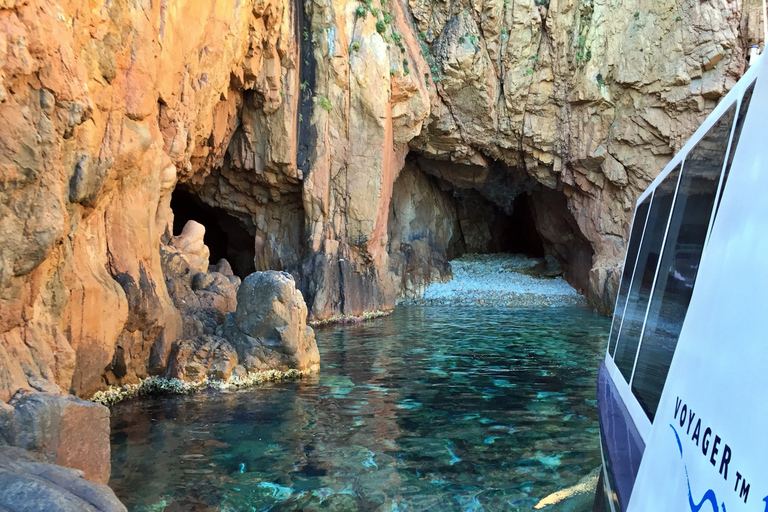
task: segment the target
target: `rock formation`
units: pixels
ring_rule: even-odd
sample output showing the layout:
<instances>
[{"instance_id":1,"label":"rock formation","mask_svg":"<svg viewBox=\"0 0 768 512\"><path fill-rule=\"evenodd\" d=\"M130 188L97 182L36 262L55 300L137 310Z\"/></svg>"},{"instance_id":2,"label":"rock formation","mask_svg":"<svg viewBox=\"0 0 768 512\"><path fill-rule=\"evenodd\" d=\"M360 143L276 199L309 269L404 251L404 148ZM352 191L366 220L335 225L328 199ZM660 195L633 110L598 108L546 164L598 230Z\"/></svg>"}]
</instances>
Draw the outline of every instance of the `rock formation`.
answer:
<instances>
[{"instance_id":1,"label":"rock formation","mask_svg":"<svg viewBox=\"0 0 768 512\"><path fill-rule=\"evenodd\" d=\"M88 480L104 484L108 482L110 474L110 443L109 410L104 406L79 399L70 395L55 395L47 393L27 393L20 390L8 404L0 404L0 445L5 444L35 453L40 461L69 467L81 471Z\"/></svg>"},{"instance_id":2,"label":"rock formation","mask_svg":"<svg viewBox=\"0 0 768 512\"><path fill-rule=\"evenodd\" d=\"M267 271L253 273L244 280L237 293L237 310L228 315L224 325L217 329L216 334L208 333L174 343L171 353L168 374L172 378L196 382L207 378L226 382L233 376L243 378L249 374L272 370L283 371L296 370L309 373L316 372L319 368L320 359L312 328L307 325L307 309L301 293L297 290L292 275L283 272Z\"/></svg>"},{"instance_id":3,"label":"rock formation","mask_svg":"<svg viewBox=\"0 0 768 512\"><path fill-rule=\"evenodd\" d=\"M0 446L0 509L10 512L23 512L35 510L66 512L126 512L126 508L119 501L112 490L106 485L84 480L82 472L56 465L36 461L33 455L23 450Z\"/></svg>"},{"instance_id":4,"label":"rock formation","mask_svg":"<svg viewBox=\"0 0 768 512\"><path fill-rule=\"evenodd\" d=\"M121 385L166 372L174 341L181 353L201 353L195 375L227 373L227 366L208 366L203 351L232 355L216 337L220 320L235 310L235 278L207 265L225 257L240 279L255 271L287 271L295 277L312 321L392 309L397 295L417 294L430 281L448 278L447 260L463 252L500 250L517 243L519 226L531 224L541 251L561 261L564 273L603 312L612 305L634 199L744 71L746 47L757 42L761 25L760 2L644 1L618 4L601 0L346 1L231 0L156 2L118 0L98 5L50 0L0 0L0 307L0 401L7 402L20 390L65 391L85 398L111 384ZM275 362L291 356L287 353L264 357ZM260 337L250 326L242 336Z\"/></svg>"}]
</instances>

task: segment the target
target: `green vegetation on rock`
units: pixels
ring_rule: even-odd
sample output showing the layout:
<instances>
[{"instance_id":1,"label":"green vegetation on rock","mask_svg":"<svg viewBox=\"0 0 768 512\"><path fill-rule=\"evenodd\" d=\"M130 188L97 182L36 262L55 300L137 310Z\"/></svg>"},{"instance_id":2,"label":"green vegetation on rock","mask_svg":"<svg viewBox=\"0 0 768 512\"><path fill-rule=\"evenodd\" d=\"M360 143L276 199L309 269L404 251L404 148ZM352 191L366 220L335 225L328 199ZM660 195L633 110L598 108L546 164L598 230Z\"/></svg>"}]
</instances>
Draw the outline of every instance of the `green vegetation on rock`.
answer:
<instances>
[{"instance_id":1,"label":"green vegetation on rock","mask_svg":"<svg viewBox=\"0 0 768 512\"><path fill-rule=\"evenodd\" d=\"M318 100L318 105L325 110L329 112L333 109L331 102L325 97L320 97Z\"/></svg>"}]
</instances>

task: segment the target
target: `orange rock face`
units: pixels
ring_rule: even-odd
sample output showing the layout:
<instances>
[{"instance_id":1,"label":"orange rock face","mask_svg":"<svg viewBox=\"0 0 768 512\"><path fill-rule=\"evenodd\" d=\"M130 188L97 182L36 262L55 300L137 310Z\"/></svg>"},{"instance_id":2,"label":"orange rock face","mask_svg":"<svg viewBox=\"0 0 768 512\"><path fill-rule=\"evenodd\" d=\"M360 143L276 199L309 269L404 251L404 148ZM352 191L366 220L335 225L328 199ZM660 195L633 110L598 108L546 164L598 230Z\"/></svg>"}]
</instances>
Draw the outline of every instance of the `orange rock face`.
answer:
<instances>
[{"instance_id":1,"label":"orange rock face","mask_svg":"<svg viewBox=\"0 0 768 512\"><path fill-rule=\"evenodd\" d=\"M373 8L347 0L226 0L165 2L12 0L0 3L0 398L5 403L20 389L70 392L85 397L110 384L130 383L165 370L172 343L185 338L185 321L168 288L161 261L161 245L198 255L190 265L203 273L207 257L224 254L241 275L256 270L287 270L296 277L313 321L393 308L397 294L415 293L430 281L446 278L445 259L456 247L491 246L496 220L480 229L483 207L511 216L515 196L530 192L533 216L547 251L564 261L566 273L604 311L612 302L634 199L741 74L744 50L760 28L759 3L716 4L685 0L651 2L638 14L599 2L518 0L487 2L373 1ZM200 243L199 234L174 231L176 190L190 195L222 229L221 241ZM407 158L414 166L396 183ZM488 203L474 211L473 200ZM393 211L393 203L413 214Z\"/></svg>"}]
</instances>

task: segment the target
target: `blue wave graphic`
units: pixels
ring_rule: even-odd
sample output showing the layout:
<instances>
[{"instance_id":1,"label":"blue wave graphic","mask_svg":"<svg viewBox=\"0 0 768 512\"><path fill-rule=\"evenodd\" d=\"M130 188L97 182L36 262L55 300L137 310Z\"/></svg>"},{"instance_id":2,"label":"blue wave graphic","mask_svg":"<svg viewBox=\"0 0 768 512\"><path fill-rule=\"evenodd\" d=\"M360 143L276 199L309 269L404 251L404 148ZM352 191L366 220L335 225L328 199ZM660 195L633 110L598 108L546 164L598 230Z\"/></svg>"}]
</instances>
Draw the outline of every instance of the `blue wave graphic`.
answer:
<instances>
[{"instance_id":1,"label":"blue wave graphic","mask_svg":"<svg viewBox=\"0 0 768 512\"><path fill-rule=\"evenodd\" d=\"M676 438L677 443L679 450L681 458L682 458L683 453L682 452L682 446L681 441L677 432L675 428L672 424L668 425L671 427Z\"/></svg>"},{"instance_id":2,"label":"blue wave graphic","mask_svg":"<svg viewBox=\"0 0 768 512\"><path fill-rule=\"evenodd\" d=\"M704 494L699 502L697 504L693 499L690 481L687 469L687 465L684 462L684 466L688 491L688 501L692 512L699 512L706 503L709 503L712 507L713 512L719 512L717 497L713 489L708 489ZM670 424L676 439L681 458L683 454L681 440L673 424ZM768 512L768 497L766 497L766 512ZM722 512L726 512L724 501L722 504Z\"/></svg>"}]
</instances>

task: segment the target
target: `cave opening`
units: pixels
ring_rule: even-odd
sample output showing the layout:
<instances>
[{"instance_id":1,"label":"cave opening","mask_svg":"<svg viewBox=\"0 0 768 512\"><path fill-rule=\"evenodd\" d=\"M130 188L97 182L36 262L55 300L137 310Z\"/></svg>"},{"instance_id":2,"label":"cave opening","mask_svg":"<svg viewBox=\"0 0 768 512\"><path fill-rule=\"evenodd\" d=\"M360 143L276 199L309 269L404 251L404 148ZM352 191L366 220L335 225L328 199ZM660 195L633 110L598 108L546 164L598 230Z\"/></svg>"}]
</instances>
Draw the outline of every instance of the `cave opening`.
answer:
<instances>
[{"instance_id":1,"label":"cave opening","mask_svg":"<svg viewBox=\"0 0 768 512\"><path fill-rule=\"evenodd\" d=\"M454 190L453 194L456 202L456 212L458 223L459 235L453 252L458 256L465 254L483 254L504 253L521 254L535 258L544 258L547 252L534 216L534 195L530 192L520 192L503 204L496 203L475 190Z\"/></svg>"},{"instance_id":2,"label":"cave opening","mask_svg":"<svg viewBox=\"0 0 768 512\"><path fill-rule=\"evenodd\" d=\"M581 293L586 293L594 252L591 245L581 231L567 204L567 198L562 191L549 189L536 183L526 191L519 192L509 203L501 205L474 191L469 194L454 191L460 236L453 251L456 257L466 254L488 254L499 253L520 254L534 258L554 257L562 265L564 278Z\"/></svg>"},{"instance_id":3,"label":"cave opening","mask_svg":"<svg viewBox=\"0 0 768 512\"><path fill-rule=\"evenodd\" d=\"M533 205L531 202L532 195L528 193L522 193L517 196L514 201L511 215L508 218L509 232L507 236L507 243L504 252L524 254L536 258L543 258L546 254L543 242L537 228L533 213Z\"/></svg>"},{"instance_id":4,"label":"cave opening","mask_svg":"<svg viewBox=\"0 0 768 512\"><path fill-rule=\"evenodd\" d=\"M245 221L232 215L224 209L211 206L202 201L198 196L178 186L172 194L171 207L174 215L173 230L173 235L179 235L187 222L192 219L205 227L204 243L208 246L210 253L209 261L212 265L224 258L229 262L235 275L244 278L255 271L255 253L253 228L249 229Z\"/></svg>"},{"instance_id":5,"label":"cave opening","mask_svg":"<svg viewBox=\"0 0 768 512\"><path fill-rule=\"evenodd\" d=\"M422 284L414 284L421 274L424 281L435 281L437 275L444 275L443 264L467 254L488 254L501 253L520 254L534 258L554 258L560 264L563 277L581 293L587 293L594 252L591 244L583 234L569 206L565 191L548 188L525 174L496 163L485 167L411 157L394 184L389 230L390 254L394 266L406 277L404 286L417 290Z\"/></svg>"}]
</instances>

